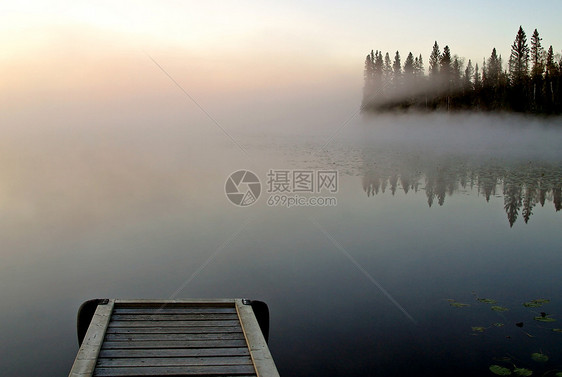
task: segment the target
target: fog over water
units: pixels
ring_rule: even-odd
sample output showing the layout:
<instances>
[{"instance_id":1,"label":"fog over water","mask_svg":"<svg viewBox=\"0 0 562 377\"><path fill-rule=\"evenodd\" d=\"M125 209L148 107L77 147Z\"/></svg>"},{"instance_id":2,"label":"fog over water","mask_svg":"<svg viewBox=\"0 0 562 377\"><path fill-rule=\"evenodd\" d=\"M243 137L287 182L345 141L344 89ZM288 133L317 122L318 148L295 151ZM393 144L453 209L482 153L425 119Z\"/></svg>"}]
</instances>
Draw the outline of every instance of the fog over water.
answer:
<instances>
[{"instance_id":1,"label":"fog over water","mask_svg":"<svg viewBox=\"0 0 562 377\"><path fill-rule=\"evenodd\" d=\"M471 320L451 317L445 299L469 297L472 290L483 290L510 303L518 302L517 292L552 298L551 311L561 313L562 296L551 286L559 286L560 238L560 213L552 205L560 179L562 132L559 119L487 114L402 114L371 116L359 114L360 91L355 83L291 85L272 94L266 92L215 94L184 86L197 105L149 62L143 67L157 84L154 92L145 91L134 97L111 96L91 102L85 97L29 96L29 103L2 109L0 152L0 237L2 252L0 299L5 303L2 314L1 367L7 376L67 374L76 352L75 317L80 302L94 297L141 298L168 298L188 279L193 279L176 297L250 297L267 301L272 313L271 350L283 375L363 375L375 367L389 375L403 374L390 353L402 349L404 358L423 375L446 375L452 365L437 365L440 356L423 354L425 347L450 347L455 364L470 365L467 373L480 373L490 358L472 353L463 359L465 330ZM268 169L336 169L341 177L335 208L269 208L263 198L250 208L238 208L229 203L223 190L227 175L240 168L255 171L265 186ZM506 171L518 166L535 165L555 183L544 193L544 207L538 201L527 224L520 213L510 233L500 179L489 203L480 198L481 186L462 185L462 176L493 163ZM442 208L438 210L439 192L431 209L427 207L428 173L446 164L455 175ZM408 323L408 319L306 218L310 216L329 234L411 314L418 324ZM371 195L385 173L396 176L396 189ZM435 344L430 341L434 330L444 319L460 325L442 333ZM416 189L401 179L412 165L420 182ZM482 355L504 353L496 345L484 344ZM503 279L486 266L505 263ZM537 275L520 272L525 264L533 264ZM544 349L554 350L552 339L545 337ZM196 277L192 274L211 257L209 264ZM367 351L362 355L353 355L358 345ZM355 364L349 371L342 361ZM510 252L518 258L506 260Z\"/></svg>"}]
</instances>

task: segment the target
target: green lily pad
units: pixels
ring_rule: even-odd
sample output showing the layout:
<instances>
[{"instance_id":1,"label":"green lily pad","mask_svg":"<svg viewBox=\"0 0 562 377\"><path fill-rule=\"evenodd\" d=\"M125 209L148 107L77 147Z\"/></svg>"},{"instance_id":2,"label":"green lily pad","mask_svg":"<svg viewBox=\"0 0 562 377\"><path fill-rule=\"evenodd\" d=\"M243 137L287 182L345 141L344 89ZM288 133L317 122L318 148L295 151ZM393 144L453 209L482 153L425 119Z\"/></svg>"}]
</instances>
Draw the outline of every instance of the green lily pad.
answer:
<instances>
[{"instance_id":1,"label":"green lily pad","mask_svg":"<svg viewBox=\"0 0 562 377\"><path fill-rule=\"evenodd\" d=\"M483 303L492 304L496 303L496 300L492 299L484 298L477 298L477 302L478 301Z\"/></svg>"},{"instance_id":2,"label":"green lily pad","mask_svg":"<svg viewBox=\"0 0 562 377\"><path fill-rule=\"evenodd\" d=\"M558 372L554 375L557 377L562 377L562 372Z\"/></svg>"},{"instance_id":3,"label":"green lily pad","mask_svg":"<svg viewBox=\"0 0 562 377\"><path fill-rule=\"evenodd\" d=\"M553 328L552 331L555 332L562 333L562 329L558 328Z\"/></svg>"},{"instance_id":4,"label":"green lily pad","mask_svg":"<svg viewBox=\"0 0 562 377\"><path fill-rule=\"evenodd\" d=\"M504 376L511 375L512 373L510 369L496 365L491 365L489 368L491 372L497 375Z\"/></svg>"},{"instance_id":5,"label":"green lily pad","mask_svg":"<svg viewBox=\"0 0 562 377\"><path fill-rule=\"evenodd\" d=\"M475 326L477 327L472 327L472 331L479 332L484 332L486 328L485 327L481 327Z\"/></svg>"},{"instance_id":6,"label":"green lily pad","mask_svg":"<svg viewBox=\"0 0 562 377\"><path fill-rule=\"evenodd\" d=\"M450 306L456 307L459 308L471 306L468 304L456 302L450 302Z\"/></svg>"},{"instance_id":7,"label":"green lily pad","mask_svg":"<svg viewBox=\"0 0 562 377\"><path fill-rule=\"evenodd\" d=\"M504 312L509 310L510 309L500 306L493 306L492 305L491 310L499 312Z\"/></svg>"},{"instance_id":8,"label":"green lily pad","mask_svg":"<svg viewBox=\"0 0 562 377\"><path fill-rule=\"evenodd\" d=\"M528 369L522 368L514 368L514 372L517 376L521 376L526 377L531 376L533 373L533 371Z\"/></svg>"},{"instance_id":9,"label":"green lily pad","mask_svg":"<svg viewBox=\"0 0 562 377\"><path fill-rule=\"evenodd\" d=\"M531 357L534 361L539 362L545 362L549 359L547 355L540 353L532 353Z\"/></svg>"},{"instance_id":10,"label":"green lily pad","mask_svg":"<svg viewBox=\"0 0 562 377\"><path fill-rule=\"evenodd\" d=\"M540 299L531 300L534 302L541 303L549 303L550 301L550 299L546 299L542 298Z\"/></svg>"},{"instance_id":11,"label":"green lily pad","mask_svg":"<svg viewBox=\"0 0 562 377\"><path fill-rule=\"evenodd\" d=\"M528 307L538 307L542 306L542 305L550 302L550 300L548 299L537 299L527 302L523 303L523 306Z\"/></svg>"},{"instance_id":12,"label":"green lily pad","mask_svg":"<svg viewBox=\"0 0 562 377\"><path fill-rule=\"evenodd\" d=\"M553 322L557 321L553 318L546 316L538 316L534 317L534 320L542 322Z\"/></svg>"},{"instance_id":13,"label":"green lily pad","mask_svg":"<svg viewBox=\"0 0 562 377\"><path fill-rule=\"evenodd\" d=\"M503 327L504 325L504 323L494 323L493 325L497 327Z\"/></svg>"}]
</instances>

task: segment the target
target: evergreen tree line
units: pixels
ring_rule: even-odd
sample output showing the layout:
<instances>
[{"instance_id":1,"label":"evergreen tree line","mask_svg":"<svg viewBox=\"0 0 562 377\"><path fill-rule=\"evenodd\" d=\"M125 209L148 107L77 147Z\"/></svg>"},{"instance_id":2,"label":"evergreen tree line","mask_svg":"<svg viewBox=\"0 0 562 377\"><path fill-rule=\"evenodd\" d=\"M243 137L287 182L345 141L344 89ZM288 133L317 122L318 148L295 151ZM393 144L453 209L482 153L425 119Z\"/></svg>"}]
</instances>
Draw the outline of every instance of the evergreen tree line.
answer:
<instances>
[{"instance_id":1,"label":"evergreen tree line","mask_svg":"<svg viewBox=\"0 0 562 377\"><path fill-rule=\"evenodd\" d=\"M562 114L562 58L555 56L552 46L545 50L541 43L542 39L535 28L529 46L524 29L520 27L515 38L507 65L505 69L501 55L493 48L490 57L479 66L470 60L465 64L465 59L451 54L450 46L445 46L442 52L436 40L433 46L429 59L428 72L426 76L422 54L416 57L410 52L402 65L400 54L397 50L392 61L388 52L383 56L382 51L370 51L365 60L364 77L365 81L362 106L362 111L382 111L411 108L430 111L442 109L447 110L510 111L548 114Z\"/></svg>"}]
</instances>

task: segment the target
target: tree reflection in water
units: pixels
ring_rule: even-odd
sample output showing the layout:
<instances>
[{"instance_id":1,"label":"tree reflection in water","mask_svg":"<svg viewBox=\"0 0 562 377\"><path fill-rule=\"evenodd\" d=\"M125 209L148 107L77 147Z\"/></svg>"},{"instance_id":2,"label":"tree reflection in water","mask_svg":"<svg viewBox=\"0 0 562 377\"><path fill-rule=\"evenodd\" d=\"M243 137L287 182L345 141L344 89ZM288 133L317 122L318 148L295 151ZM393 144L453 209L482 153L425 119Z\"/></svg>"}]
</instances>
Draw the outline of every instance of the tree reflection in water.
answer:
<instances>
[{"instance_id":1,"label":"tree reflection in water","mask_svg":"<svg viewBox=\"0 0 562 377\"><path fill-rule=\"evenodd\" d=\"M481 159L458 155L430 153L389 153L383 150L366 150L364 154L363 177L363 189L369 197L385 192L389 185L392 196L400 187L406 195L411 189L415 192L424 190L430 207L436 202L442 206L445 202L445 198L460 190L477 190L488 202L491 196L502 195L504 200L504 208L511 227L521 214L526 224L533 213L533 208L539 203L542 207L548 202L552 202L556 211L560 211L562 194L562 165L535 161L513 161L494 159Z\"/></svg>"}]
</instances>

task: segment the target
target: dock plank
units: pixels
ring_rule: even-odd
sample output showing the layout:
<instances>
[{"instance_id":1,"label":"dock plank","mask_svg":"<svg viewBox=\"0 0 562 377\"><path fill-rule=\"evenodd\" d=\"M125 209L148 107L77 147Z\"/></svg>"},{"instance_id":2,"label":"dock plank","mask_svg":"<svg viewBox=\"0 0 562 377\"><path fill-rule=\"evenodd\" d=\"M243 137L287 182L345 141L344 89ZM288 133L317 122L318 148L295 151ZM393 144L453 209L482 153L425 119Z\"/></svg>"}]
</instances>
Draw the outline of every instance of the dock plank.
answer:
<instances>
[{"instance_id":1,"label":"dock plank","mask_svg":"<svg viewBox=\"0 0 562 377\"><path fill-rule=\"evenodd\" d=\"M158 308L136 307L119 307L114 310L114 314L181 314L204 313L227 313L236 314L236 309L233 307L182 307L168 306L166 307Z\"/></svg>"},{"instance_id":2,"label":"dock plank","mask_svg":"<svg viewBox=\"0 0 562 377\"><path fill-rule=\"evenodd\" d=\"M149 334L153 333L170 334L186 334L209 333L231 333L242 332L242 328L239 324L238 326L221 326L217 327L207 326L200 326L178 327L177 326L163 327L158 326L152 327L111 327L107 329L106 334Z\"/></svg>"},{"instance_id":3,"label":"dock plank","mask_svg":"<svg viewBox=\"0 0 562 377\"><path fill-rule=\"evenodd\" d=\"M115 377L136 376L180 376L215 375L256 375L253 366L249 365L218 365L216 366L193 366L188 368L184 367L140 367L118 368L96 368L94 376L111 376Z\"/></svg>"},{"instance_id":4,"label":"dock plank","mask_svg":"<svg viewBox=\"0 0 562 377\"><path fill-rule=\"evenodd\" d=\"M230 308L235 307L236 299L200 299L178 300L158 300L139 299L135 300L116 300L119 308L160 308L173 307L178 308L185 307L189 308L202 307L225 307Z\"/></svg>"},{"instance_id":5,"label":"dock plank","mask_svg":"<svg viewBox=\"0 0 562 377\"><path fill-rule=\"evenodd\" d=\"M245 338L243 332L239 332L235 333L214 333L210 334L206 333L190 334L106 334L105 341L123 341L127 342L134 341L144 341L148 340L155 341L166 341L171 340L186 341L209 340L244 340Z\"/></svg>"},{"instance_id":6,"label":"dock plank","mask_svg":"<svg viewBox=\"0 0 562 377\"><path fill-rule=\"evenodd\" d=\"M128 349L124 350L116 349L101 350L99 354L99 358L134 358L169 357L194 357L217 356L249 356L249 351L247 347L242 347L236 348L204 348L162 349Z\"/></svg>"},{"instance_id":7,"label":"dock plank","mask_svg":"<svg viewBox=\"0 0 562 377\"><path fill-rule=\"evenodd\" d=\"M141 341L121 342L107 341L102 344L102 349L142 349L149 348L151 349L166 348L170 349L175 348L197 348L226 347L241 347L247 345L245 340L202 340L200 341Z\"/></svg>"},{"instance_id":8,"label":"dock plank","mask_svg":"<svg viewBox=\"0 0 562 377\"><path fill-rule=\"evenodd\" d=\"M114 314L112 316L112 321L197 321L220 320L238 320L238 315L235 313L202 313L180 314Z\"/></svg>"},{"instance_id":9,"label":"dock plank","mask_svg":"<svg viewBox=\"0 0 562 377\"><path fill-rule=\"evenodd\" d=\"M207 365L211 366L218 365L252 365L252 361L248 354L248 356L237 357L233 356L229 357L194 357L188 358L184 357L146 358L118 358L112 359L104 358L99 360L95 368L104 367L141 367L164 366L200 366Z\"/></svg>"},{"instance_id":10,"label":"dock plank","mask_svg":"<svg viewBox=\"0 0 562 377\"><path fill-rule=\"evenodd\" d=\"M212 321L114 321L110 322L109 326L110 328L119 327L176 327L205 326L217 327L224 326L235 326L239 324L239 320L214 320Z\"/></svg>"},{"instance_id":11,"label":"dock plank","mask_svg":"<svg viewBox=\"0 0 562 377\"><path fill-rule=\"evenodd\" d=\"M107 304L99 305L96 309L81 346L79 350L73 365L69 374L70 377L82 377L91 376L95 369L95 365L101 346L103 343L105 332L109 323L112 310L114 305L113 301L109 301Z\"/></svg>"},{"instance_id":12,"label":"dock plank","mask_svg":"<svg viewBox=\"0 0 562 377\"><path fill-rule=\"evenodd\" d=\"M240 301L236 301L236 308L240 317L240 321L249 346L250 354L255 367L256 372L258 376L279 377L279 375L268 347L252 309L250 305L245 305Z\"/></svg>"}]
</instances>

